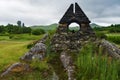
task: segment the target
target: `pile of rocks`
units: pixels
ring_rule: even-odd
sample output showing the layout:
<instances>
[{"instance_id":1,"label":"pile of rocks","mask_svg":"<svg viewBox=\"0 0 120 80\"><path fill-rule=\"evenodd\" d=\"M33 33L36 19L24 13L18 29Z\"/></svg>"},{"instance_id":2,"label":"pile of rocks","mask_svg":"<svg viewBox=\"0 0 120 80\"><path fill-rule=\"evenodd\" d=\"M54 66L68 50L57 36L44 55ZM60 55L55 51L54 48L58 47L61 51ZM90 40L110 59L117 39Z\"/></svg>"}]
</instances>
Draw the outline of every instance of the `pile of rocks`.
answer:
<instances>
[{"instance_id":1,"label":"pile of rocks","mask_svg":"<svg viewBox=\"0 0 120 80\"><path fill-rule=\"evenodd\" d=\"M1 77L5 76L5 75L17 72L17 73L20 72L29 71L30 67L28 64L26 64L18 62L19 63L12 64L6 71L1 74Z\"/></svg>"},{"instance_id":2,"label":"pile of rocks","mask_svg":"<svg viewBox=\"0 0 120 80\"><path fill-rule=\"evenodd\" d=\"M47 39L48 35L49 34L45 34L43 38L37 41L37 42L25 55L20 58L20 60L25 61L32 61L34 59L42 60L45 56L46 50L46 45L44 44Z\"/></svg>"},{"instance_id":3,"label":"pile of rocks","mask_svg":"<svg viewBox=\"0 0 120 80\"><path fill-rule=\"evenodd\" d=\"M73 63L72 57L69 55L67 54L69 53L63 52L60 54L60 59L63 65L67 72L68 78L68 80L76 80L75 77L75 65Z\"/></svg>"},{"instance_id":4,"label":"pile of rocks","mask_svg":"<svg viewBox=\"0 0 120 80\"><path fill-rule=\"evenodd\" d=\"M82 31L77 31L79 32L71 33L73 32L63 33L56 33L53 37L51 41L51 44L52 50L58 52L56 51L61 51L68 50L72 52L75 51L79 51L81 49L82 45L83 45L89 40L90 40L94 41L95 39L95 34L94 33L92 34L87 33L83 34Z\"/></svg>"},{"instance_id":5,"label":"pile of rocks","mask_svg":"<svg viewBox=\"0 0 120 80\"><path fill-rule=\"evenodd\" d=\"M101 47L103 47L104 51L105 52L109 55L117 59L120 59L120 50L116 45L105 40L102 40L101 43Z\"/></svg>"},{"instance_id":6,"label":"pile of rocks","mask_svg":"<svg viewBox=\"0 0 120 80\"><path fill-rule=\"evenodd\" d=\"M29 61L34 60L32 59L37 59L41 60L45 57L46 49L46 45L42 43L36 43L38 44L34 44L36 45L30 49L25 55L20 58L20 60Z\"/></svg>"}]
</instances>

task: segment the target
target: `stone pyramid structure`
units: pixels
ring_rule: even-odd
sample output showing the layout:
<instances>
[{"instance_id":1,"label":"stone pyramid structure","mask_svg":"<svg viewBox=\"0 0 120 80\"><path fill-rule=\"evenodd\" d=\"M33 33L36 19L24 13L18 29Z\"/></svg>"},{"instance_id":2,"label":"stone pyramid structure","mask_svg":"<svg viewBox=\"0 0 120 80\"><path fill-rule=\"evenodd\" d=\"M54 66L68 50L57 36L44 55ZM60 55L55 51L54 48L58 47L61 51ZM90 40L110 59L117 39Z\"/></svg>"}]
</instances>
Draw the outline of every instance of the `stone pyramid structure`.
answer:
<instances>
[{"instance_id":1,"label":"stone pyramid structure","mask_svg":"<svg viewBox=\"0 0 120 80\"><path fill-rule=\"evenodd\" d=\"M64 15L59 22L58 28L55 35L53 37L52 42L51 40L52 50L57 51L69 50L72 51L79 51L82 44L83 43L87 40L88 40L94 37L95 39L95 35L92 29L89 24L90 24L90 21L86 15L77 3L74 4L76 5L72 4L71 4L67 11L66 11ZM75 30L71 31L69 29L69 25L72 23L76 23L78 24L80 29L77 31L73 31Z\"/></svg>"}]
</instances>

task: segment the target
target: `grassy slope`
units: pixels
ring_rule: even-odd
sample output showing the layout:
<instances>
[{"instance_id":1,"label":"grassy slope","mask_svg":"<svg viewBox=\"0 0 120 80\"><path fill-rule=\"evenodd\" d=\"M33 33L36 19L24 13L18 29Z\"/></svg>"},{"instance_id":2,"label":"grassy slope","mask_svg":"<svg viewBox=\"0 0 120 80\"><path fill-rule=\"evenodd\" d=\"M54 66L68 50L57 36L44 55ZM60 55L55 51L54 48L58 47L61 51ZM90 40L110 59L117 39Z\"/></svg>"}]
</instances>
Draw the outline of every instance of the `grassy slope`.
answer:
<instances>
[{"instance_id":1,"label":"grassy slope","mask_svg":"<svg viewBox=\"0 0 120 80\"><path fill-rule=\"evenodd\" d=\"M9 36L0 36L0 40L1 38L0 43L0 72L1 74L4 70L5 69L12 64L18 62L20 57L26 53L24 52L27 52L28 51L27 46L30 43L39 39L43 37L43 35L36 36L27 34L22 34L18 35L12 35L15 36L11 39L9 39ZM29 72L21 73L9 74L9 75L2 78L0 76L0 80L43 80L43 76L45 80L49 80L46 78L50 78L51 77L48 77L52 75L52 69L49 69L48 64L47 65L46 60L45 60L41 62L39 62L33 61L30 65L32 68L33 69ZM46 76L47 74L48 76ZM40 63L42 64L39 64Z\"/></svg>"},{"instance_id":2,"label":"grassy slope","mask_svg":"<svg viewBox=\"0 0 120 80\"><path fill-rule=\"evenodd\" d=\"M32 29L44 29L45 31L54 30L56 29L58 24L55 23L55 24L48 25L44 26L46 25L42 25L38 26L40 25L35 26L31 26Z\"/></svg>"},{"instance_id":3,"label":"grassy slope","mask_svg":"<svg viewBox=\"0 0 120 80\"><path fill-rule=\"evenodd\" d=\"M115 43L120 46L120 33L108 33L107 35L106 33L107 39L108 40L111 42Z\"/></svg>"},{"instance_id":4,"label":"grassy slope","mask_svg":"<svg viewBox=\"0 0 120 80\"><path fill-rule=\"evenodd\" d=\"M11 39L9 39L9 36L0 36L0 71L1 71L5 68L11 64L19 61L20 56L21 56L27 52L28 51L27 46L27 45L35 40L41 39L40 38L44 35L34 36L35 35L21 34L23 35L19 34L21 35L14 35L15 38Z\"/></svg>"},{"instance_id":5,"label":"grassy slope","mask_svg":"<svg viewBox=\"0 0 120 80\"><path fill-rule=\"evenodd\" d=\"M110 33L105 35L109 36L119 36L120 38L120 33Z\"/></svg>"},{"instance_id":6,"label":"grassy slope","mask_svg":"<svg viewBox=\"0 0 120 80\"><path fill-rule=\"evenodd\" d=\"M19 61L19 57L23 55L27 50L26 46L29 42L30 44L30 41L22 41L24 42L18 41L0 41L0 65L1 63L0 67L0 71L7 65L14 63L18 61Z\"/></svg>"},{"instance_id":7,"label":"grassy slope","mask_svg":"<svg viewBox=\"0 0 120 80\"><path fill-rule=\"evenodd\" d=\"M104 79L108 80L112 79L113 80L118 79L118 75L119 77L117 70L119 70L118 65L118 63L115 63L115 61L112 62L107 65L107 58L104 58L104 56L95 56L94 60L93 57L93 50L96 50L92 48L92 45L88 45L88 47L83 49L82 50L78 55L76 65L77 67L78 65L77 70L77 79L80 80L80 79L85 80L90 80L88 79L96 80L100 78L102 80L106 80ZM27 50L26 45L30 43L31 41L39 39L39 38L43 36L36 36L24 34L25 35L14 35L15 39L14 37L13 40L11 40L7 37L9 36L0 36L1 39L2 37L2 40L0 42L0 71L4 69L6 67L15 62L19 61L19 57L24 54ZM34 79L39 80L43 80L41 79L40 78L41 73L39 74L38 72L34 72L29 75L24 76L27 79L22 79L23 77L23 76L19 79L18 79L16 75L15 77L17 80L25 80L29 79L32 80ZM51 55L50 58L53 58ZM13 80L15 79L11 79L9 80ZM36 63L35 66L36 68ZM36 77L38 78L35 78Z\"/></svg>"}]
</instances>

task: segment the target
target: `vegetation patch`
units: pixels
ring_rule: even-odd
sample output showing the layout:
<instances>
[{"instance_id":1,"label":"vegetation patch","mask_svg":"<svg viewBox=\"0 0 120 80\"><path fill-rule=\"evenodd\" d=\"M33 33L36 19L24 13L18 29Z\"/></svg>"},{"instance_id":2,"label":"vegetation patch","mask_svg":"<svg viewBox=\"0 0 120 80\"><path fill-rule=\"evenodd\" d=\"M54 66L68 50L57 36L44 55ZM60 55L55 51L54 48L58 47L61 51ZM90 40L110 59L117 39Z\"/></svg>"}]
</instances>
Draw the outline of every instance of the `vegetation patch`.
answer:
<instances>
[{"instance_id":1,"label":"vegetation patch","mask_svg":"<svg viewBox=\"0 0 120 80\"><path fill-rule=\"evenodd\" d=\"M82 49L78 55L76 63L77 67L77 80L119 80L120 78L120 70L119 68L120 64L118 59L118 61L113 59L112 58L105 55L103 55L101 51L98 51L97 55L94 51L95 47L94 44L90 43L86 45L82 48Z\"/></svg>"},{"instance_id":2,"label":"vegetation patch","mask_svg":"<svg viewBox=\"0 0 120 80\"><path fill-rule=\"evenodd\" d=\"M120 33L115 33L113 34L106 34L107 36L107 40L117 44L120 44Z\"/></svg>"},{"instance_id":3,"label":"vegetation patch","mask_svg":"<svg viewBox=\"0 0 120 80\"><path fill-rule=\"evenodd\" d=\"M38 35L45 34L45 31L42 29L34 29L32 32L33 35Z\"/></svg>"}]
</instances>

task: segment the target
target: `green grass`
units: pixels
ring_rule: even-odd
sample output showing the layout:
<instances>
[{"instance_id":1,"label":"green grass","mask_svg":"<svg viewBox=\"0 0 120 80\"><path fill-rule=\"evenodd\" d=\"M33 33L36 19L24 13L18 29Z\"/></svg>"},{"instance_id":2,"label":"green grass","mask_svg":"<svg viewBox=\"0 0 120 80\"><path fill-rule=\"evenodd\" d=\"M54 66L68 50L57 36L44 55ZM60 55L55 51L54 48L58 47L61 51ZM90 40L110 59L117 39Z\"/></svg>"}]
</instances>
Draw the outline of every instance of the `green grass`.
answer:
<instances>
[{"instance_id":1,"label":"green grass","mask_svg":"<svg viewBox=\"0 0 120 80\"><path fill-rule=\"evenodd\" d=\"M120 36L120 33L108 33L110 34L105 34L108 36Z\"/></svg>"},{"instance_id":2,"label":"green grass","mask_svg":"<svg viewBox=\"0 0 120 80\"><path fill-rule=\"evenodd\" d=\"M109 41L117 44L120 45L120 33L113 33L109 34L105 34L107 35L107 40Z\"/></svg>"},{"instance_id":3,"label":"green grass","mask_svg":"<svg viewBox=\"0 0 120 80\"><path fill-rule=\"evenodd\" d=\"M43 35L37 35L39 36L27 34L21 34L17 35L13 34L12 36L11 34L12 38L10 39L15 40L36 40L40 39Z\"/></svg>"},{"instance_id":4,"label":"green grass","mask_svg":"<svg viewBox=\"0 0 120 80\"><path fill-rule=\"evenodd\" d=\"M11 39L7 38L10 36L0 36L0 39L2 39L0 42L0 72L7 67L12 64L16 62L18 62L20 57L26 53L24 52L27 52L28 51L27 46L29 44L35 40L36 40L40 39L43 35L36 36L27 34L22 34L18 35L13 35L16 36L20 39Z\"/></svg>"},{"instance_id":5,"label":"green grass","mask_svg":"<svg viewBox=\"0 0 120 80\"><path fill-rule=\"evenodd\" d=\"M0 74L6 69L13 64L17 62L19 62L19 58L22 56L28 51L27 46L37 40L38 40L44 36L42 35L38 35L38 36L26 34L14 34L12 39L9 38L9 36L2 36L4 35L0 36L1 41L0 39ZM34 61L30 63L30 71L26 72L13 73L5 76L6 77L1 78L0 76L0 80L45 80L43 79L48 80L50 78L53 73L52 74L52 69L49 69L49 66L46 61L47 59L43 61L38 61L34 60ZM18 38L15 38L16 37Z\"/></svg>"},{"instance_id":6,"label":"green grass","mask_svg":"<svg viewBox=\"0 0 120 80\"><path fill-rule=\"evenodd\" d=\"M120 67L119 69L120 64L118 60L116 60L112 59L107 56L102 54L102 49L100 48L101 49L96 48L94 44L92 43L88 43L87 45L83 46L79 54L75 54L78 56L73 57L75 61L77 69L76 70L76 74L77 80L119 80L120 78ZM47 57L42 62L37 61L33 61L30 65L32 67L32 71L20 74L20 73L15 74L11 76L7 77L1 80L48 80L52 74L53 70L58 74L58 76L64 79L67 79L67 76L65 70L64 70L59 58L59 54L55 53L51 53L50 50L50 39L48 39L46 43L46 44L48 47L47 53ZM13 38L11 39L9 39L9 36L0 36L0 73L9 66L14 63L18 62L20 57L26 52L28 51L27 46L27 45L31 43L35 40L41 39L40 38L44 35L37 36L26 34L20 34L18 35L13 35ZM107 34L108 37L108 35L110 36L112 34ZM49 36L53 37L51 35ZM50 33L52 34L53 32ZM75 55L74 52L73 54ZM15 38L16 37L18 38ZM50 68L51 67L53 68Z\"/></svg>"},{"instance_id":7,"label":"green grass","mask_svg":"<svg viewBox=\"0 0 120 80\"><path fill-rule=\"evenodd\" d=\"M36 40L40 39L43 35L39 35L35 36L37 35L25 34L10 34L6 36L0 36L0 41L6 40L9 41L7 40L15 41L13 40L21 41L19 40L24 41L27 40L25 41L32 40Z\"/></svg>"},{"instance_id":8,"label":"green grass","mask_svg":"<svg viewBox=\"0 0 120 80\"><path fill-rule=\"evenodd\" d=\"M27 49L26 46L29 42L30 44L30 41L18 42L20 41L0 41L0 71L4 70L3 69L11 64L15 63L15 62L19 61L20 56L22 56L26 51L27 53Z\"/></svg>"},{"instance_id":9,"label":"green grass","mask_svg":"<svg viewBox=\"0 0 120 80\"><path fill-rule=\"evenodd\" d=\"M82 48L82 49L78 55L76 64L77 66L77 80L119 80L120 78L120 72L119 65L120 67L119 59L118 61L113 59L113 60L109 57L105 55L104 56L101 52L101 50L97 52L97 54L94 52L95 48L95 46L94 45L90 43L91 44L88 44Z\"/></svg>"},{"instance_id":10,"label":"green grass","mask_svg":"<svg viewBox=\"0 0 120 80\"><path fill-rule=\"evenodd\" d=\"M19 62L19 58L25 54L25 52L27 52L28 51L27 46L30 42L31 44L31 41L0 41L0 73L9 66L17 62ZM46 60L42 61L40 61L34 60L34 61L30 63L30 65L32 68L30 72L18 73L14 73L7 76L1 79L4 80L39 80L48 79L48 77L52 75L51 68L49 71L48 63L47 65ZM47 74L48 74L50 75L46 77Z\"/></svg>"},{"instance_id":11,"label":"green grass","mask_svg":"<svg viewBox=\"0 0 120 80\"><path fill-rule=\"evenodd\" d=\"M9 36L0 36L0 41L5 40L9 40Z\"/></svg>"}]
</instances>

